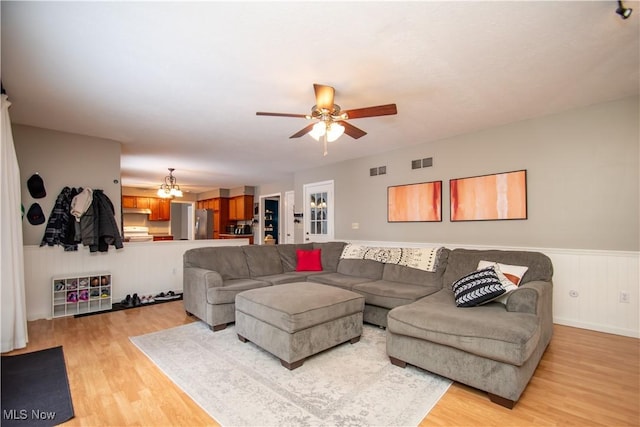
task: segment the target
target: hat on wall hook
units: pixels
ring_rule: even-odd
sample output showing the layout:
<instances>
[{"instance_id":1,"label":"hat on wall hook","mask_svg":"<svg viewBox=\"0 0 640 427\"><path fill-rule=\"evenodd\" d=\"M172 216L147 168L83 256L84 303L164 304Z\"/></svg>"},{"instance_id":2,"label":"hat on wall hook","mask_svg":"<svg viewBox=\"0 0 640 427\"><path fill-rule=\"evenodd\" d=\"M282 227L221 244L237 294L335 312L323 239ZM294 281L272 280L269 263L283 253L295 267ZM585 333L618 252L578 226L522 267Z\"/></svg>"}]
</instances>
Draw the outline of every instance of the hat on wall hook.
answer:
<instances>
[{"instance_id":1,"label":"hat on wall hook","mask_svg":"<svg viewBox=\"0 0 640 427\"><path fill-rule=\"evenodd\" d=\"M35 199L42 198L46 196L46 192L43 180L37 171L28 179L27 184L28 190L31 196Z\"/></svg>"}]
</instances>

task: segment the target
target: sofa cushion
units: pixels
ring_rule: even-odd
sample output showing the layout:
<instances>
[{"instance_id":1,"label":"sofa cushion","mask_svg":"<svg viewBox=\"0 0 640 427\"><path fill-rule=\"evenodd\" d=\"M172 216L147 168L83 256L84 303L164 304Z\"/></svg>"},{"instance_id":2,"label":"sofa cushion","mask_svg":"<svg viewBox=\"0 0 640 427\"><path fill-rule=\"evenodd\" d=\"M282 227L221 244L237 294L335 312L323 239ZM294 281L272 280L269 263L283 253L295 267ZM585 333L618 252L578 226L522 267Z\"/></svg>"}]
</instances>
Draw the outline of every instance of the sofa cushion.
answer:
<instances>
[{"instance_id":1,"label":"sofa cushion","mask_svg":"<svg viewBox=\"0 0 640 427\"><path fill-rule=\"evenodd\" d=\"M371 280L363 277L346 275L339 273L322 273L320 274L310 275L307 279L308 282L320 283L334 286L350 290L356 284L363 283Z\"/></svg>"},{"instance_id":2,"label":"sofa cushion","mask_svg":"<svg viewBox=\"0 0 640 427\"><path fill-rule=\"evenodd\" d=\"M249 269L247 263L245 254L240 246L220 246L218 247L207 247L195 248L187 250L183 256L184 267L196 267L216 271L220 274L223 280L245 278L249 278Z\"/></svg>"},{"instance_id":3,"label":"sofa cushion","mask_svg":"<svg viewBox=\"0 0 640 427\"><path fill-rule=\"evenodd\" d=\"M279 253L281 260L284 273L296 271L297 257L296 253L297 249L308 250L313 249L313 243L308 243L304 244L279 244L275 246Z\"/></svg>"},{"instance_id":4,"label":"sofa cushion","mask_svg":"<svg viewBox=\"0 0 640 427\"><path fill-rule=\"evenodd\" d=\"M297 282L303 282L307 281L307 277L312 274L316 274L313 272L287 272L287 273L265 276L259 276L254 279L259 280L266 281L274 285Z\"/></svg>"},{"instance_id":5,"label":"sofa cushion","mask_svg":"<svg viewBox=\"0 0 640 427\"><path fill-rule=\"evenodd\" d=\"M241 247L246 257L249 273L251 277L255 277L279 274L283 273L282 265L279 253L274 245L247 245Z\"/></svg>"},{"instance_id":6,"label":"sofa cushion","mask_svg":"<svg viewBox=\"0 0 640 427\"><path fill-rule=\"evenodd\" d=\"M337 272L338 263L346 242L325 242L321 243L313 242L313 249L321 249L321 258L322 262L323 270L327 272Z\"/></svg>"},{"instance_id":7,"label":"sofa cushion","mask_svg":"<svg viewBox=\"0 0 640 427\"><path fill-rule=\"evenodd\" d=\"M340 259L337 270L337 272L346 275L361 277L370 280L379 280L382 278L382 274L385 264L377 261L369 260Z\"/></svg>"},{"instance_id":8,"label":"sofa cushion","mask_svg":"<svg viewBox=\"0 0 640 427\"><path fill-rule=\"evenodd\" d=\"M432 342L451 347L483 357L519 366L529 359L536 347L540 338L539 317L533 314L507 311L504 305L494 302L485 305L462 309L455 306L453 293L446 288L410 304L392 309L388 315L388 331L394 333Z\"/></svg>"},{"instance_id":9,"label":"sofa cushion","mask_svg":"<svg viewBox=\"0 0 640 427\"><path fill-rule=\"evenodd\" d=\"M497 298L506 293L506 289L500 280L493 266L475 271L464 276L453 283L452 288L455 298L455 304L459 307L471 307L487 303Z\"/></svg>"},{"instance_id":10,"label":"sofa cushion","mask_svg":"<svg viewBox=\"0 0 640 427\"><path fill-rule=\"evenodd\" d=\"M296 270L297 272L310 271L322 271L321 254L321 249L316 249L308 250L296 249L297 261Z\"/></svg>"},{"instance_id":11,"label":"sofa cushion","mask_svg":"<svg viewBox=\"0 0 640 427\"><path fill-rule=\"evenodd\" d=\"M430 272L396 264L384 264L382 276L382 280L393 282L398 282L424 286L442 288L442 277L446 269L448 257L450 250L445 248L440 248L435 272Z\"/></svg>"},{"instance_id":12,"label":"sofa cushion","mask_svg":"<svg viewBox=\"0 0 640 427\"><path fill-rule=\"evenodd\" d=\"M227 304L235 302L235 296L239 293L247 290L271 286L269 282L251 279L236 279L234 280L228 280L224 282L224 286L220 287L212 287L207 290L207 302L210 304Z\"/></svg>"},{"instance_id":13,"label":"sofa cushion","mask_svg":"<svg viewBox=\"0 0 640 427\"><path fill-rule=\"evenodd\" d=\"M361 294L365 297L366 304L372 305L389 309L402 305L408 304L428 295L436 292L440 290L440 286L429 287L398 282L394 282L383 280L368 282L353 285L352 290Z\"/></svg>"},{"instance_id":14,"label":"sofa cushion","mask_svg":"<svg viewBox=\"0 0 640 427\"><path fill-rule=\"evenodd\" d=\"M443 287L451 287L452 283L461 277L476 270L478 265L479 261L483 260L521 266L527 266L528 270L522 278L521 285L530 281L535 281L539 280L544 281L551 282L553 274L553 267L550 259L545 255L539 252L517 251L483 250L454 249L449 254L447 266L443 276Z\"/></svg>"}]
</instances>

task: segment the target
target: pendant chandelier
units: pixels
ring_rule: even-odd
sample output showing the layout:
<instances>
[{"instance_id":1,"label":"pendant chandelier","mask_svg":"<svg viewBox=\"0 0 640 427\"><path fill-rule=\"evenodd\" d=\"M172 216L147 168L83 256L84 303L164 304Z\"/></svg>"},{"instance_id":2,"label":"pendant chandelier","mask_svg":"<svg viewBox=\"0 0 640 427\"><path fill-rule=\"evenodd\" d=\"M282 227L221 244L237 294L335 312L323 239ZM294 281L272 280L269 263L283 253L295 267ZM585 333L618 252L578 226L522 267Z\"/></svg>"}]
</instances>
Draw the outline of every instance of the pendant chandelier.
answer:
<instances>
[{"instance_id":1,"label":"pendant chandelier","mask_svg":"<svg viewBox=\"0 0 640 427\"><path fill-rule=\"evenodd\" d=\"M164 178L164 182L160 186L157 192L157 195L162 198L166 198L183 197L183 194L179 186L176 179L173 175L174 168L168 168L170 174Z\"/></svg>"}]
</instances>

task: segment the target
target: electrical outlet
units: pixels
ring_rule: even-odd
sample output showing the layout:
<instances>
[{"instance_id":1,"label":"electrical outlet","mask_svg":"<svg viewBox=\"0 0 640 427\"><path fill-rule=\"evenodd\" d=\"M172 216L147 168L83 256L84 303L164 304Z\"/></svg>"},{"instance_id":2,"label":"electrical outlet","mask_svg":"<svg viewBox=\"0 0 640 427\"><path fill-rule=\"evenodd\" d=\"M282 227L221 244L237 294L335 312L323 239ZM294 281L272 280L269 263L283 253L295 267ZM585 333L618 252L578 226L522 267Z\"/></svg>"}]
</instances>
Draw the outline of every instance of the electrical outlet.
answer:
<instances>
[{"instance_id":1,"label":"electrical outlet","mask_svg":"<svg viewBox=\"0 0 640 427\"><path fill-rule=\"evenodd\" d=\"M630 303L630 296L629 292L625 291L620 291L619 296L619 302L622 303Z\"/></svg>"},{"instance_id":2,"label":"electrical outlet","mask_svg":"<svg viewBox=\"0 0 640 427\"><path fill-rule=\"evenodd\" d=\"M359 229L359 223L355 222L351 224L352 228L352 229L357 230L355 229Z\"/></svg>"}]
</instances>

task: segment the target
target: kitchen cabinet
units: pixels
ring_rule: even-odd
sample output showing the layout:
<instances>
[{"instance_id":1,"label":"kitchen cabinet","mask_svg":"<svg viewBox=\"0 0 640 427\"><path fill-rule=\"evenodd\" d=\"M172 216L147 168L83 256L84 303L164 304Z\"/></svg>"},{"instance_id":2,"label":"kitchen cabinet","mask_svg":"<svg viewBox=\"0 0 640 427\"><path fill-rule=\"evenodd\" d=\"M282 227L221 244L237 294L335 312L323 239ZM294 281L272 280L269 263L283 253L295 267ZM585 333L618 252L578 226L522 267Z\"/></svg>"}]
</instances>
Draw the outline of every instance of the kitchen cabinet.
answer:
<instances>
[{"instance_id":1,"label":"kitchen cabinet","mask_svg":"<svg viewBox=\"0 0 640 427\"><path fill-rule=\"evenodd\" d=\"M154 198L144 197L138 197L140 196L136 197L136 208L146 208L144 209L150 208L151 200Z\"/></svg>"},{"instance_id":2,"label":"kitchen cabinet","mask_svg":"<svg viewBox=\"0 0 640 427\"><path fill-rule=\"evenodd\" d=\"M122 196L122 202L121 200L122 208L135 208L136 206L136 197L134 196Z\"/></svg>"},{"instance_id":3,"label":"kitchen cabinet","mask_svg":"<svg viewBox=\"0 0 640 427\"><path fill-rule=\"evenodd\" d=\"M154 198L149 198L149 206L147 206L151 209L151 213L149 216L149 221L169 221L170 219L171 203L170 199Z\"/></svg>"},{"instance_id":4,"label":"kitchen cabinet","mask_svg":"<svg viewBox=\"0 0 640 427\"><path fill-rule=\"evenodd\" d=\"M253 219L253 195L244 195L242 196L237 196L229 199L229 220L249 220Z\"/></svg>"},{"instance_id":5,"label":"kitchen cabinet","mask_svg":"<svg viewBox=\"0 0 640 427\"><path fill-rule=\"evenodd\" d=\"M122 196L122 208L143 208L147 209L150 208L150 199L152 199L148 197L132 196Z\"/></svg>"}]
</instances>

